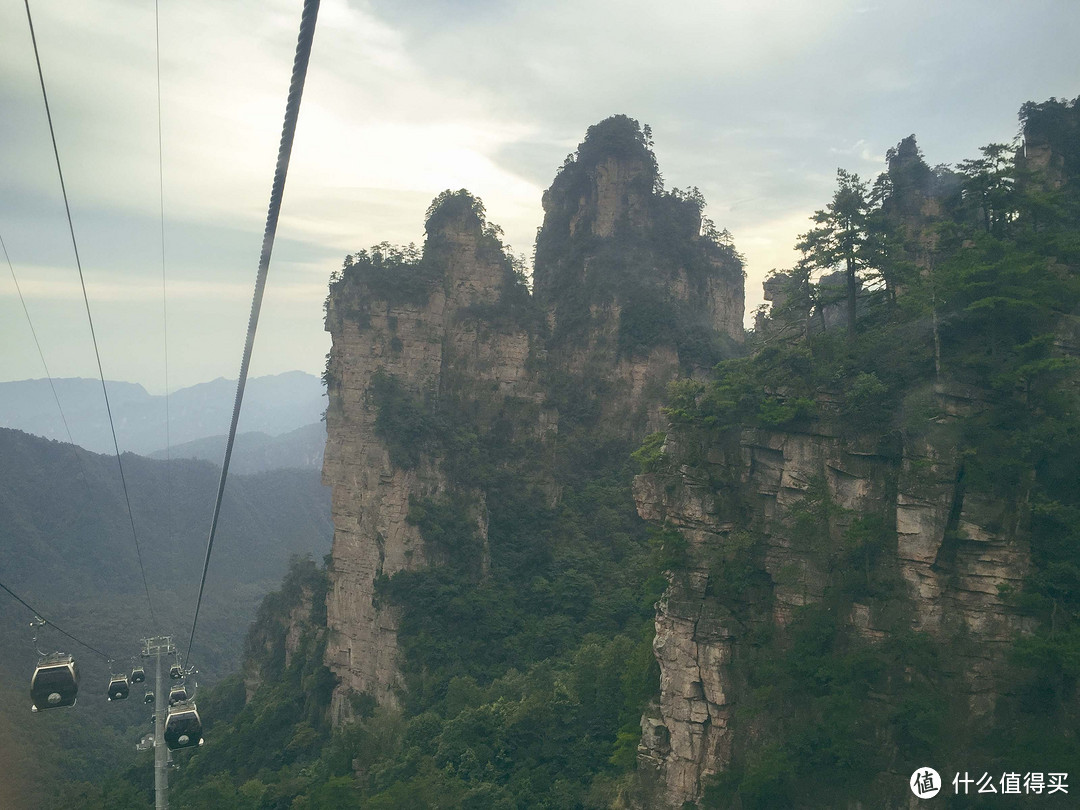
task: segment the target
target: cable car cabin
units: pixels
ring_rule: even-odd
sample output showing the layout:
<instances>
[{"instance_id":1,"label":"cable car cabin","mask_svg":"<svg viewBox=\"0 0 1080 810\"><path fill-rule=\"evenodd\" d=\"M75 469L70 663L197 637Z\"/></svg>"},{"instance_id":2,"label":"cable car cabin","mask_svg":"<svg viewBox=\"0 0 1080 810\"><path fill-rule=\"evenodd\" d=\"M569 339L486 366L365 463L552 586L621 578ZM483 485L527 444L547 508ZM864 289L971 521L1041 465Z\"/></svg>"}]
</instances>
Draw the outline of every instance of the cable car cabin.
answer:
<instances>
[{"instance_id":1,"label":"cable car cabin","mask_svg":"<svg viewBox=\"0 0 1080 810\"><path fill-rule=\"evenodd\" d=\"M155 692L149 691L145 693L144 702L146 704L150 704L154 703L155 697Z\"/></svg>"},{"instance_id":2,"label":"cable car cabin","mask_svg":"<svg viewBox=\"0 0 1080 810\"><path fill-rule=\"evenodd\" d=\"M169 675L170 679L175 680L180 680L183 676L183 672L181 668L178 664L174 664L170 669Z\"/></svg>"},{"instance_id":3,"label":"cable car cabin","mask_svg":"<svg viewBox=\"0 0 1080 810\"><path fill-rule=\"evenodd\" d=\"M164 736L167 747L172 750L203 745L202 724L196 706L194 702L184 701L169 709L165 726Z\"/></svg>"},{"instance_id":4,"label":"cable car cabin","mask_svg":"<svg viewBox=\"0 0 1080 810\"><path fill-rule=\"evenodd\" d=\"M107 694L109 701L119 700L123 700L128 697L130 692L127 677L123 674L113 675L109 684Z\"/></svg>"},{"instance_id":5,"label":"cable car cabin","mask_svg":"<svg viewBox=\"0 0 1080 810\"><path fill-rule=\"evenodd\" d=\"M176 686L171 689L169 693L168 702L171 707L178 703L189 700L186 688L183 686Z\"/></svg>"},{"instance_id":6,"label":"cable car cabin","mask_svg":"<svg viewBox=\"0 0 1080 810\"><path fill-rule=\"evenodd\" d=\"M130 681L132 684L145 682L145 672L143 667L140 666L133 669L130 676Z\"/></svg>"},{"instance_id":7,"label":"cable car cabin","mask_svg":"<svg viewBox=\"0 0 1080 810\"><path fill-rule=\"evenodd\" d=\"M55 653L41 659L36 667L31 680L31 694L34 711L75 705L77 696L79 676L73 656L61 653Z\"/></svg>"}]
</instances>

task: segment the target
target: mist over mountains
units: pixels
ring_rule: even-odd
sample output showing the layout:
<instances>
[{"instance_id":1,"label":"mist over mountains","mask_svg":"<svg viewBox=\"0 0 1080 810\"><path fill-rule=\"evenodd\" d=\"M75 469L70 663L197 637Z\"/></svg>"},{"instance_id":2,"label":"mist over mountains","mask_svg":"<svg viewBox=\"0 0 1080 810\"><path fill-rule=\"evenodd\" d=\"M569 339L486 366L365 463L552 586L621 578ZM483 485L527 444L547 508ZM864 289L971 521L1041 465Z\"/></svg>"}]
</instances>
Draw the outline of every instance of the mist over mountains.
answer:
<instances>
[{"instance_id":1,"label":"mist over mountains","mask_svg":"<svg viewBox=\"0 0 1080 810\"><path fill-rule=\"evenodd\" d=\"M238 434L236 438L230 470L240 474L251 474L278 469L304 469L321 470L326 442L326 427L324 422L319 421L277 436L257 431ZM218 464L222 461L227 436L217 435L172 446L171 451L159 450L148 455L154 459L192 459L209 461Z\"/></svg>"},{"instance_id":2,"label":"mist over mountains","mask_svg":"<svg viewBox=\"0 0 1080 810\"><path fill-rule=\"evenodd\" d=\"M164 395L151 395L139 384L115 381L106 381L121 451L149 455L173 445L173 457L190 457L220 460L220 448L211 455L205 446L184 449L183 444L220 436L216 447L223 448L230 421L236 386L235 381L220 378L172 392L168 400L169 435L166 439L166 404ZM325 410L325 392L319 377L298 371L254 378L248 381L238 431L276 437L319 422ZM46 378L0 383L0 425L67 443L69 439ZM86 378L67 378L53 380L74 443L92 452L113 453L113 445L100 381ZM250 447L267 442L249 439L242 442ZM289 463L283 466L318 466L319 462L308 464ZM265 467L249 466L245 471L256 471Z\"/></svg>"}]
</instances>

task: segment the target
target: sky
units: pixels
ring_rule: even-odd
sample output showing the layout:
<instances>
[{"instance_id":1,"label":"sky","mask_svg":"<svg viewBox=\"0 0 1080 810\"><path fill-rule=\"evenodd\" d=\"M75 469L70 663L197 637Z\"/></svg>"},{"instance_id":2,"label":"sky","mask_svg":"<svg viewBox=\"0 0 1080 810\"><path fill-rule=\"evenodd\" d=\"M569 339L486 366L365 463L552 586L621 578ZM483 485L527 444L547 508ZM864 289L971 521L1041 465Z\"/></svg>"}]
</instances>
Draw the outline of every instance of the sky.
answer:
<instances>
[{"instance_id":1,"label":"sky","mask_svg":"<svg viewBox=\"0 0 1080 810\"><path fill-rule=\"evenodd\" d=\"M931 166L976 156L981 145L1013 139L1022 102L1080 96L1079 4L1070 0L877 1L859 0L652 2L589 0L543 2L323 0L252 364L253 376L298 369L319 375L330 343L321 321L328 280L346 254L379 242L422 242L424 210L439 191L464 187L480 197L513 251L529 259L542 215L541 195L589 125L620 112L650 125L666 187L699 186L715 225L729 229L747 261L747 321L761 300L761 281L771 269L792 265L796 238L831 197L838 167L872 178L884 169L885 151L913 132ZM159 153L154 3L149 0L33 0L31 7L105 376L165 392L167 346L169 390L238 373L303 0L160 0L161 161ZM0 6L0 230L52 377L97 376L24 7L11 1ZM45 376L8 268L0 255L0 382Z\"/></svg>"}]
</instances>

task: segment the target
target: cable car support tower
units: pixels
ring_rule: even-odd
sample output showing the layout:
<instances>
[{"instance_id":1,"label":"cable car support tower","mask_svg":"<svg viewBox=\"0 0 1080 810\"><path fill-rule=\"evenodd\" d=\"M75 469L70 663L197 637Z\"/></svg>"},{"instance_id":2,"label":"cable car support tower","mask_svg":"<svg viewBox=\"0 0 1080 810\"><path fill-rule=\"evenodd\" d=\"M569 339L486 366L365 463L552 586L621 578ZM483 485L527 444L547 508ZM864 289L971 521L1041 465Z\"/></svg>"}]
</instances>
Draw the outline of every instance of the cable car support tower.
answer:
<instances>
[{"instance_id":1,"label":"cable car support tower","mask_svg":"<svg viewBox=\"0 0 1080 810\"><path fill-rule=\"evenodd\" d=\"M170 752L166 745L164 738L167 704L162 678L162 657L175 656L176 650L171 635L144 639L142 657L146 659L154 659L156 664L155 685L155 732L154 736L155 778L155 810L168 810L168 772L170 757Z\"/></svg>"}]
</instances>

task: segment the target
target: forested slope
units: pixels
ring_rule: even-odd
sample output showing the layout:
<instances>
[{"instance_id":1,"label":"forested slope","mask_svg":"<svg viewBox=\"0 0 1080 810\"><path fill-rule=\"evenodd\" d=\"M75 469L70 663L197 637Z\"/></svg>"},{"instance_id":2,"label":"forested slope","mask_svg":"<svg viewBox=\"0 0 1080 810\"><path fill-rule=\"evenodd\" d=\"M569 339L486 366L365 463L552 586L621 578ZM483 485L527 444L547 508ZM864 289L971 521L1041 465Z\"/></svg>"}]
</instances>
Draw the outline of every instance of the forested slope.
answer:
<instances>
[{"instance_id":1,"label":"forested slope","mask_svg":"<svg viewBox=\"0 0 1080 810\"><path fill-rule=\"evenodd\" d=\"M128 453L124 458L134 517L158 625L150 621L142 579L114 458L12 430L0 429L0 580L62 628L116 659L117 672L129 666L143 636L157 632L172 633L185 648L199 582L218 471L208 462L152 461ZM292 554L323 556L329 549L330 526L328 495L314 471L283 471L230 478L193 657L204 683L217 681L241 664L243 636L261 598L276 585ZM20 780L48 791L62 779L88 779L129 760L149 718L138 691L125 703L106 703L105 694L109 673L107 662L48 627L40 633L39 647L75 653L82 673L79 702L74 709L30 716L28 682L37 659L28 625L33 616L5 593L0 600L0 711L5 715L5 738L18 745L4 752L22 764Z\"/></svg>"}]
</instances>

